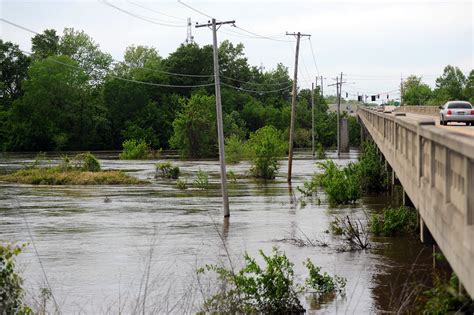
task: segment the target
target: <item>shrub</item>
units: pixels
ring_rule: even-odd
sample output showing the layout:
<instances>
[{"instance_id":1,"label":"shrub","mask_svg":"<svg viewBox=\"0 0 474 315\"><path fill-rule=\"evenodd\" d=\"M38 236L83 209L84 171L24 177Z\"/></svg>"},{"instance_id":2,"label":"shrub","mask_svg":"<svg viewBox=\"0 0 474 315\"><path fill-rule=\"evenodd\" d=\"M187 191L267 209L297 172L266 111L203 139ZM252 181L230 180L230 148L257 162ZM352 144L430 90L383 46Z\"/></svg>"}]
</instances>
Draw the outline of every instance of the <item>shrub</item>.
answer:
<instances>
[{"instance_id":1,"label":"shrub","mask_svg":"<svg viewBox=\"0 0 474 315\"><path fill-rule=\"evenodd\" d=\"M236 135L231 135L231 136L225 139L225 159L227 163L235 163L233 164L240 162L244 157L244 144L242 140Z\"/></svg>"},{"instance_id":2,"label":"shrub","mask_svg":"<svg viewBox=\"0 0 474 315\"><path fill-rule=\"evenodd\" d=\"M361 194L359 184L359 177L356 165L351 163L343 168L339 168L332 160L327 160L323 162L316 163L323 169L324 173L316 175L316 179L319 184L324 190L328 196L329 202L335 204L343 204L352 203L359 199Z\"/></svg>"},{"instance_id":3,"label":"shrub","mask_svg":"<svg viewBox=\"0 0 474 315\"><path fill-rule=\"evenodd\" d=\"M281 132L272 126L266 126L259 129L254 133L251 134L246 146L247 150L252 161L252 166L250 171L254 177L268 179L274 179L278 168L278 157L282 156L285 152L286 141L282 141Z\"/></svg>"},{"instance_id":4,"label":"shrub","mask_svg":"<svg viewBox=\"0 0 474 315\"><path fill-rule=\"evenodd\" d=\"M99 162L95 156L89 152L85 153L79 154L73 159L76 161L76 168L83 171L96 172L100 171L101 167Z\"/></svg>"},{"instance_id":5,"label":"shrub","mask_svg":"<svg viewBox=\"0 0 474 315\"><path fill-rule=\"evenodd\" d=\"M199 168L198 173L197 171L196 177L193 183L193 186L199 189L204 190L208 189L209 185L208 178L209 177L207 173L203 171Z\"/></svg>"},{"instance_id":6,"label":"shrub","mask_svg":"<svg viewBox=\"0 0 474 315\"><path fill-rule=\"evenodd\" d=\"M309 272L309 277L305 281L306 285L314 290L318 293L330 293L335 291L340 292L345 288L346 283L346 279L335 275L334 278L329 275L325 272L321 275L321 268L314 265L310 259L308 258L304 264L307 268Z\"/></svg>"},{"instance_id":7,"label":"shrub","mask_svg":"<svg viewBox=\"0 0 474 315\"><path fill-rule=\"evenodd\" d=\"M321 143L317 143L316 148L316 158L319 159L325 159L326 157L325 149Z\"/></svg>"},{"instance_id":8,"label":"shrub","mask_svg":"<svg viewBox=\"0 0 474 315\"><path fill-rule=\"evenodd\" d=\"M384 164L380 158L378 154L376 145L370 142L364 142L362 148L362 154L359 156L357 166L358 164L359 178L360 186L363 192L379 192L387 190L387 176Z\"/></svg>"},{"instance_id":9,"label":"shrub","mask_svg":"<svg viewBox=\"0 0 474 315\"><path fill-rule=\"evenodd\" d=\"M175 166L169 162L165 162L167 163L158 163L156 166L156 173L155 177L159 176L158 175L158 174L162 177L171 179L175 179L179 178L180 172L179 166Z\"/></svg>"},{"instance_id":10,"label":"shrub","mask_svg":"<svg viewBox=\"0 0 474 315\"><path fill-rule=\"evenodd\" d=\"M24 304L25 293L23 287L23 280L16 270L15 265L15 257L19 255L27 244L20 245L16 245L9 243L2 243L0 245L0 309L2 314L33 314L30 308Z\"/></svg>"},{"instance_id":11,"label":"shrub","mask_svg":"<svg viewBox=\"0 0 474 315\"><path fill-rule=\"evenodd\" d=\"M237 272L213 265L208 265L204 268L199 269L198 274L207 271L215 271L222 284L220 292L205 300L203 311L207 313L244 314L300 314L305 312L298 297L299 294L308 289L321 293L339 292L345 285L345 279L337 277L333 278L326 274L320 274L320 268L315 266L308 258L305 264L309 271L309 275L304 284L295 283L293 264L278 248L274 247L271 255L264 254L262 250L259 251L266 265L260 266L247 252L244 256L244 267Z\"/></svg>"},{"instance_id":12,"label":"shrub","mask_svg":"<svg viewBox=\"0 0 474 315\"><path fill-rule=\"evenodd\" d=\"M385 208L382 214L372 214L370 224L371 232L376 235L392 236L394 235L401 234L414 231L417 227L416 223L417 221L417 215L415 210L403 206L398 208Z\"/></svg>"},{"instance_id":13,"label":"shrub","mask_svg":"<svg viewBox=\"0 0 474 315\"><path fill-rule=\"evenodd\" d=\"M178 179L176 182L176 185L178 189L183 190L187 189L187 184L186 180L182 180Z\"/></svg>"},{"instance_id":14,"label":"shrub","mask_svg":"<svg viewBox=\"0 0 474 315\"><path fill-rule=\"evenodd\" d=\"M316 194L317 192L318 185L317 178L313 175L312 179L303 183L303 187L297 186L297 190L301 193L306 196L312 196Z\"/></svg>"},{"instance_id":15,"label":"shrub","mask_svg":"<svg viewBox=\"0 0 474 315\"><path fill-rule=\"evenodd\" d=\"M350 250L361 249L365 249L370 246L369 239L369 232L366 224L362 223L360 219L355 217L351 217L347 216L336 216L330 225L332 233L335 235L340 235Z\"/></svg>"},{"instance_id":16,"label":"shrub","mask_svg":"<svg viewBox=\"0 0 474 315\"><path fill-rule=\"evenodd\" d=\"M233 170L229 170L228 172L227 170L227 177L230 182L234 184L237 183L237 177L234 171Z\"/></svg>"},{"instance_id":17,"label":"shrub","mask_svg":"<svg viewBox=\"0 0 474 315\"><path fill-rule=\"evenodd\" d=\"M150 149L148 144L143 139L139 140L133 139L128 139L130 140L126 140L122 143L123 149L122 153L119 154L119 158L124 160L131 159L143 159L147 157L150 152Z\"/></svg>"}]
</instances>

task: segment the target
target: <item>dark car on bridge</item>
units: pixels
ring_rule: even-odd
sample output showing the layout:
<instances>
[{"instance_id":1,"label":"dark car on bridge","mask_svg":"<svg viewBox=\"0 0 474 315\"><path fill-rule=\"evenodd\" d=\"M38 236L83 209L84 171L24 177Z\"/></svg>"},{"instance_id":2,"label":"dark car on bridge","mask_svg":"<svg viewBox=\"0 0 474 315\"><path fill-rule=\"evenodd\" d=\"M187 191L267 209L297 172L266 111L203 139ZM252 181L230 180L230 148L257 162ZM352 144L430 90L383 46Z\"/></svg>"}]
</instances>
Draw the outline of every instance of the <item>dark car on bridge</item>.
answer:
<instances>
[{"instance_id":1,"label":"dark car on bridge","mask_svg":"<svg viewBox=\"0 0 474 315\"><path fill-rule=\"evenodd\" d=\"M464 101L450 101L441 106L440 107L440 121L441 125L446 125L450 122L463 122L467 125L474 126L474 109L472 105L468 102Z\"/></svg>"}]
</instances>

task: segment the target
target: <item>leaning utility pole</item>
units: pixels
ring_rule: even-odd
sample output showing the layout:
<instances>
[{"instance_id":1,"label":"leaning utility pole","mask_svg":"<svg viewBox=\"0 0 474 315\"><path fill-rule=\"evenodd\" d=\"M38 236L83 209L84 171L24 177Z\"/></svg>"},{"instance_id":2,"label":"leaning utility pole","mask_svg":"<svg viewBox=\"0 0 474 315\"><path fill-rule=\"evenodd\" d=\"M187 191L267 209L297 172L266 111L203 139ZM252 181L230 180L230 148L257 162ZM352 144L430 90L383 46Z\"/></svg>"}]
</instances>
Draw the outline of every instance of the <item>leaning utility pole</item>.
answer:
<instances>
[{"instance_id":1,"label":"leaning utility pole","mask_svg":"<svg viewBox=\"0 0 474 315\"><path fill-rule=\"evenodd\" d=\"M313 158L315 156L314 137L314 83L312 83L311 94L311 105L312 111L311 109L312 117L312 130L311 128L312 134L312 154ZM316 86L317 84L317 77L316 79Z\"/></svg>"},{"instance_id":2,"label":"leaning utility pole","mask_svg":"<svg viewBox=\"0 0 474 315\"><path fill-rule=\"evenodd\" d=\"M324 97L323 90L323 77L321 74L321 96Z\"/></svg>"},{"instance_id":3,"label":"leaning utility pole","mask_svg":"<svg viewBox=\"0 0 474 315\"><path fill-rule=\"evenodd\" d=\"M217 33L217 24L219 27L224 24L234 24L235 21L218 22L214 19L212 19L212 22L210 21L206 24L195 25L196 28L203 27L207 27L211 26L213 34L213 53L214 67L215 87L216 109L217 129L218 133L219 155L220 162L221 182L221 186L223 201L224 213L224 217L227 218L230 216L226 174L224 143L224 142L222 111L220 87L219 65L218 58Z\"/></svg>"},{"instance_id":4,"label":"leaning utility pole","mask_svg":"<svg viewBox=\"0 0 474 315\"><path fill-rule=\"evenodd\" d=\"M297 87L298 60L300 40L301 36L306 36L310 37L310 34L301 34L300 32L296 33L288 33L287 31L286 35L296 36L297 40L296 50L295 55L295 61L294 76L292 92L292 105L290 126L289 137L289 147L288 166L288 170L287 181L291 184L292 169L293 149L294 133L295 123L296 109Z\"/></svg>"}]
</instances>

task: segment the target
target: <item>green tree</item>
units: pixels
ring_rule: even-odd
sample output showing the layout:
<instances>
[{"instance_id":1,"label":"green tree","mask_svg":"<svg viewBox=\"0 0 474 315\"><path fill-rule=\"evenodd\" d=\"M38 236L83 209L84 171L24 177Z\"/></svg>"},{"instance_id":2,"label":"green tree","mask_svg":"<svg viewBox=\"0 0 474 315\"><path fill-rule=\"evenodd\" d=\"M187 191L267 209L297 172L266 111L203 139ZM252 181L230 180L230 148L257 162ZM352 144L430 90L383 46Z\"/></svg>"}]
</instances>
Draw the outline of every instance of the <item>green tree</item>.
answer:
<instances>
[{"instance_id":1,"label":"green tree","mask_svg":"<svg viewBox=\"0 0 474 315\"><path fill-rule=\"evenodd\" d=\"M261 128L254 133L250 134L250 137L246 144L247 151L252 161L251 173L258 178L271 179L275 178L277 171L279 167L278 162L278 158L285 154L286 146L286 141L283 140L281 132L272 126L266 126Z\"/></svg>"},{"instance_id":2,"label":"green tree","mask_svg":"<svg viewBox=\"0 0 474 315\"><path fill-rule=\"evenodd\" d=\"M217 138L215 114L215 98L212 96L207 96L200 93L195 93L187 100L183 99L183 109L177 115L173 123L173 134L170 140L170 145L174 148L179 150L183 156L194 158L213 156L217 154Z\"/></svg>"},{"instance_id":3,"label":"green tree","mask_svg":"<svg viewBox=\"0 0 474 315\"><path fill-rule=\"evenodd\" d=\"M82 70L75 68L78 64L66 56L57 56L35 61L31 66L28 73L30 78L24 85L25 95L13 104L12 117L13 124L12 129L11 148L19 150L48 150L68 148L77 148L85 135L80 133L85 131L83 127L85 109L90 104L87 86L88 77Z\"/></svg>"},{"instance_id":4,"label":"green tree","mask_svg":"<svg viewBox=\"0 0 474 315\"><path fill-rule=\"evenodd\" d=\"M474 104L474 70L471 70L466 80L466 82L464 90L464 94L467 100L469 100L471 104Z\"/></svg>"},{"instance_id":5,"label":"green tree","mask_svg":"<svg viewBox=\"0 0 474 315\"><path fill-rule=\"evenodd\" d=\"M32 47L33 57L36 59L42 59L59 54L60 44L60 38L57 34L55 29L45 29L42 34L38 34L33 37L31 41L32 43Z\"/></svg>"},{"instance_id":6,"label":"green tree","mask_svg":"<svg viewBox=\"0 0 474 315\"><path fill-rule=\"evenodd\" d=\"M460 68L449 65L445 67L442 75L436 79L436 87L435 92L436 98L438 102L443 103L449 100L465 100L464 92L464 88L466 81L466 79Z\"/></svg>"},{"instance_id":7,"label":"green tree","mask_svg":"<svg viewBox=\"0 0 474 315\"><path fill-rule=\"evenodd\" d=\"M432 92L430 87L426 84L422 82L422 78L417 76L411 75L403 82L403 100L405 104L410 105L422 105L426 104L428 100L432 97Z\"/></svg>"},{"instance_id":8,"label":"green tree","mask_svg":"<svg viewBox=\"0 0 474 315\"><path fill-rule=\"evenodd\" d=\"M105 76L108 72L113 59L112 59L111 55L100 51L99 46L92 38L83 31L78 31L71 28L65 28L62 36L60 39L59 53L67 56L76 61L83 70L90 78L90 82L94 85L102 83Z\"/></svg>"},{"instance_id":9,"label":"green tree","mask_svg":"<svg viewBox=\"0 0 474 315\"><path fill-rule=\"evenodd\" d=\"M30 59L20 50L18 46L10 42L5 42L0 39L0 111L3 109L9 109L13 101L19 98L23 92L22 88L23 82L26 79L28 67L30 63Z\"/></svg>"}]
</instances>

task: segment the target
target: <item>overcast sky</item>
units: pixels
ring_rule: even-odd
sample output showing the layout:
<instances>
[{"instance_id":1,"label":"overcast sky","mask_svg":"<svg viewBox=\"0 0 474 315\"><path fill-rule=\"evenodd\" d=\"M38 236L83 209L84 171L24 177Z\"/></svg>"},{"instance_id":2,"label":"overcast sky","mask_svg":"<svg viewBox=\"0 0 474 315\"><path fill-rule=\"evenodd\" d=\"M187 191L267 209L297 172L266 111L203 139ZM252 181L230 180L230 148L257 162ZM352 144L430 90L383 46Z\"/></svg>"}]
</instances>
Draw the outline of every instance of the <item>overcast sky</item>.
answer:
<instances>
[{"instance_id":1,"label":"overcast sky","mask_svg":"<svg viewBox=\"0 0 474 315\"><path fill-rule=\"evenodd\" d=\"M250 64L272 69L280 62L289 67L291 76L293 72L295 43L293 37L283 35L287 32L300 32L311 35L311 41L302 39L300 53L299 82L301 87L309 87L317 74L325 76L325 84L333 83L332 79L342 71L348 84L343 88L343 92L375 94L399 89L400 77L412 74L421 75L425 82L433 86L435 78L440 75L447 64L458 66L466 73L473 68L473 23L474 7L472 1L453 0L443 1L411 1L407 0L391 1L380 0L368 1L333 0L291 1L262 1L256 0L224 1L181 0L186 4L219 20L235 20L237 26L254 33L270 36L275 39L256 38L240 29L228 27L219 29L218 40L228 39L235 43L242 42ZM193 22L207 22L207 17L181 4L176 0L130 1L107 1L122 9L157 22L153 24L126 14L107 5L102 1L83 0L79 1L43 1L1 0L0 14L2 18L40 32L48 28L54 28L60 32L67 27L83 30L99 43L102 50L121 60L126 47L132 44L154 46L164 58L186 40L186 18L191 18ZM31 34L0 21L1 39L18 43L23 50L31 51ZM206 28L192 29L194 39L200 46L212 43L211 31ZM334 93L333 88L324 87L328 94ZM311 50L311 43L314 49L317 68ZM397 92L392 92L389 98L396 97Z\"/></svg>"}]
</instances>

